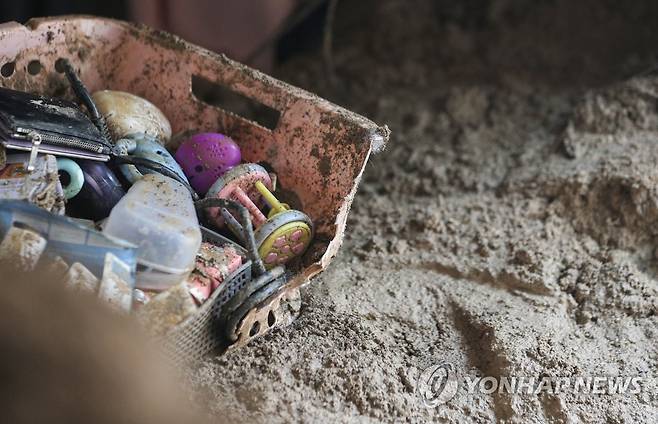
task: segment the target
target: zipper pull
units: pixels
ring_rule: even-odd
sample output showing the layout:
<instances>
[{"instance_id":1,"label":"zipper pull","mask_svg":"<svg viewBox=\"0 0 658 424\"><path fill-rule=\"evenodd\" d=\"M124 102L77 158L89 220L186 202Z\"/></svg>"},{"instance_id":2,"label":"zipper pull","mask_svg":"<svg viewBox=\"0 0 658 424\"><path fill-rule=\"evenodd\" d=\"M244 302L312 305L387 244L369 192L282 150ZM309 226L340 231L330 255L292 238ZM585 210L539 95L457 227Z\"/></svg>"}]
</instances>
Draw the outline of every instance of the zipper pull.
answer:
<instances>
[{"instance_id":1,"label":"zipper pull","mask_svg":"<svg viewBox=\"0 0 658 424\"><path fill-rule=\"evenodd\" d=\"M27 134L28 138L32 141L32 145L28 162L27 167L27 171L30 172L34 171L36 165L36 161L40 145L42 141L42 136L38 133L33 131Z\"/></svg>"}]
</instances>

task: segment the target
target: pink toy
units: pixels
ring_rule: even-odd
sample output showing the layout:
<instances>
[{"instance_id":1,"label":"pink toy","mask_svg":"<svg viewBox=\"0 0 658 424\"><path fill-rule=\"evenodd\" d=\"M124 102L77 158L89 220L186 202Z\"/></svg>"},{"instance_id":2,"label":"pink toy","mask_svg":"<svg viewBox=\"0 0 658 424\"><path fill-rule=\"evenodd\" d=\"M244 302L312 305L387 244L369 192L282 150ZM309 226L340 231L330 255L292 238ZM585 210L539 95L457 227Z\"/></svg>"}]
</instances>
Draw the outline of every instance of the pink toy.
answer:
<instances>
[{"instance_id":1,"label":"pink toy","mask_svg":"<svg viewBox=\"0 0 658 424\"><path fill-rule=\"evenodd\" d=\"M202 197L219 177L241 162L241 153L239 147L231 138L219 133L201 133L193 136L182 143L175 155L176 160L181 166L191 185Z\"/></svg>"},{"instance_id":2,"label":"pink toy","mask_svg":"<svg viewBox=\"0 0 658 424\"><path fill-rule=\"evenodd\" d=\"M273 189L272 181L266 170L257 164L242 164L228 172L220 179L208 190L207 197L213 197L232 200L236 201L244 206L249 210L254 228L260 227L267 219L260 209L264 206L264 200L254 184L258 181L262 182L269 190ZM224 220L220 212L219 208L211 208L207 210L209 217L220 227L224 225Z\"/></svg>"},{"instance_id":3,"label":"pink toy","mask_svg":"<svg viewBox=\"0 0 658 424\"><path fill-rule=\"evenodd\" d=\"M207 242L203 242L197 256L196 265L195 269L190 275L188 282L190 293L198 305L206 301L217 288L223 283L225 279L239 268L242 264L242 257L231 247L220 247Z\"/></svg>"},{"instance_id":4,"label":"pink toy","mask_svg":"<svg viewBox=\"0 0 658 424\"><path fill-rule=\"evenodd\" d=\"M286 204L280 202L272 193L272 181L267 171L261 165L250 163L238 165L217 180L207 193L207 197L233 200L239 203L249 211L254 230L254 240L258 248L259 255L263 260L266 268L270 269L278 265L283 265L295 258L302 256L310 244L313 238L313 221L301 211L292 209ZM226 223L233 233L239 237L243 237L244 229L227 209L209 209L209 215L219 227ZM262 211L265 205L270 206L266 216Z\"/></svg>"}]
</instances>

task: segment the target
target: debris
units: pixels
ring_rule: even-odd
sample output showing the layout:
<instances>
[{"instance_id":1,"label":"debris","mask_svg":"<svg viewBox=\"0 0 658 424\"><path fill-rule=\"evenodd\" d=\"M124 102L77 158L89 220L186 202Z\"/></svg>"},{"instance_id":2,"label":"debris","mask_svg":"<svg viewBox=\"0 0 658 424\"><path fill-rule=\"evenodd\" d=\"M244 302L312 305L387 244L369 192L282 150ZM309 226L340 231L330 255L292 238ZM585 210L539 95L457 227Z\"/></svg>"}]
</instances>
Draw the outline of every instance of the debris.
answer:
<instances>
[{"instance_id":1,"label":"debris","mask_svg":"<svg viewBox=\"0 0 658 424\"><path fill-rule=\"evenodd\" d=\"M80 191L84 183L84 176L80 167L77 163L70 159L66 158L58 158L57 160L58 172L60 176L60 180L64 193L65 198L68 200L75 197ZM66 178L61 178L62 174ZM67 181L62 181L64 179Z\"/></svg>"},{"instance_id":2,"label":"debris","mask_svg":"<svg viewBox=\"0 0 658 424\"><path fill-rule=\"evenodd\" d=\"M82 173L83 179L83 183L78 194L68 201L66 207L66 212L68 216L89 219L96 221L107 218L113 208L126 193L117 177L107 164L98 161L84 160L78 160L77 163Z\"/></svg>"},{"instance_id":3,"label":"debris","mask_svg":"<svg viewBox=\"0 0 658 424\"><path fill-rule=\"evenodd\" d=\"M140 289L133 289L133 308L139 308L147 303L150 299L146 294L145 292Z\"/></svg>"},{"instance_id":4,"label":"debris","mask_svg":"<svg viewBox=\"0 0 658 424\"><path fill-rule=\"evenodd\" d=\"M268 269L287 263L291 260L304 254L313 239L313 225L311 219L301 211L292 209L286 204L281 203L272 193L273 186L271 177L263 167L254 163L238 165L217 180L209 190L206 197L233 200L241 204L250 212L255 231L254 237L260 256ZM227 224L231 231L239 237L245 232L227 209L209 208L209 215L219 227ZM269 210L266 217L264 205L269 205Z\"/></svg>"},{"instance_id":5,"label":"debris","mask_svg":"<svg viewBox=\"0 0 658 424\"><path fill-rule=\"evenodd\" d=\"M58 169L55 157L50 155L36 157L34 172L29 173L25 165L27 154L13 154L7 156L7 166L0 171L0 199L8 199L25 200L41 208L59 215L64 214L64 193L59 180Z\"/></svg>"},{"instance_id":6,"label":"debris","mask_svg":"<svg viewBox=\"0 0 658 424\"><path fill-rule=\"evenodd\" d=\"M129 155L134 158L138 158L148 160L161 165L172 171L179 177L181 181L187 181L187 177L177 162L155 137L148 134L139 133L126 136L115 143L117 147L123 155ZM157 170L148 168L143 166L137 166L128 164L120 165L120 169L124 177L132 184L143 176L143 174L150 174L157 173Z\"/></svg>"},{"instance_id":7,"label":"debris","mask_svg":"<svg viewBox=\"0 0 658 424\"><path fill-rule=\"evenodd\" d=\"M64 278L64 283L66 287L72 290L91 293L96 293L99 285L99 279L84 266L80 263L76 262L69 267Z\"/></svg>"},{"instance_id":8,"label":"debris","mask_svg":"<svg viewBox=\"0 0 658 424\"><path fill-rule=\"evenodd\" d=\"M75 290L96 292L97 296L122 312L135 306L157 334L165 334L178 325L171 337L182 350L207 351L216 332L221 308L227 307L232 328L253 309L298 286L327 265L340 244L345 218L370 148L383 129L361 117L230 62L208 56L181 41L176 48L161 35L109 21L67 18L65 28L56 19L46 35L37 26L14 37L27 47L21 55L38 54L44 71L36 74L18 65L7 85L27 92L0 89L0 143L10 149L30 152L20 160L28 163L20 177L54 185L53 193L29 192L30 196L1 196L28 200L46 210L84 220L78 222L0 202L0 236L28 226L47 240L38 265L64 277ZM90 94L77 74L70 46L88 20L109 34L128 37L130 52L154 53L163 56L141 74L129 66L107 80L108 74L93 74L89 81L96 87L106 86L127 89L152 98L154 103L127 92L105 90ZM204 208L193 189L204 193L210 188L218 198L205 199L216 208L214 218L232 229L236 240L249 248L209 239L203 246L197 211ZM235 107L209 105L191 88L210 71L222 78L213 79L249 102ZM85 47L91 51L81 61L93 59L95 69L108 69L123 49L107 51L108 43L92 34ZM313 253L295 264L296 277L289 288L283 264L304 255L313 237L312 215L323 238ZM181 48L189 52L189 68L184 79L160 65L181 59ZM68 80L78 104L29 94L71 92L57 83L64 75ZM35 169L39 161L53 161L43 153L66 157L41 177ZM56 27L73 36L65 45L47 38ZM307 207L309 215L276 199L276 171L280 173L282 198L297 208ZM189 137L181 144L170 143L172 126ZM49 51L31 51L43 39L49 40ZM250 160L263 162L240 165L243 155ZM199 131L223 131L229 135L206 132L188 136ZM13 26L0 32L14 34Z\"/></svg>"},{"instance_id":9,"label":"debris","mask_svg":"<svg viewBox=\"0 0 658 424\"><path fill-rule=\"evenodd\" d=\"M129 284L125 279L125 272L117 271L117 267L124 267L124 265L111 254L106 254L106 267L100 280L90 271L85 266L78 262L74 263L67 271L64 278L64 282L67 287L73 290L91 293L98 293L98 297L106 302L115 309L121 311L130 311L132 304L132 289ZM59 263L63 262L60 257Z\"/></svg>"},{"instance_id":10,"label":"debris","mask_svg":"<svg viewBox=\"0 0 658 424\"><path fill-rule=\"evenodd\" d=\"M40 261L38 269L41 275L47 275L54 279L64 279L66 274L70 267L60 256L57 256L53 258L52 257L45 261Z\"/></svg>"},{"instance_id":11,"label":"debris","mask_svg":"<svg viewBox=\"0 0 658 424\"><path fill-rule=\"evenodd\" d=\"M115 281L115 275L132 289L136 264L136 246L117 239L110 238L100 232L78 224L68 218L52 214L25 202L10 200L0 200L0 236L3 241L8 239L7 255L20 254L25 246L30 246L30 243L24 243L25 234L29 234L33 239L35 235L41 239L33 250L39 250L49 262L62 262L66 264L80 263L97 278L107 278L111 282ZM31 254L30 263L38 261L37 254ZM62 264L53 266L54 270L63 268ZM120 304L125 306L125 301L121 300ZM20 237L12 234L22 234Z\"/></svg>"},{"instance_id":12,"label":"debris","mask_svg":"<svg viewBox=\"0 0 658 424\"><path fill-rule=\"evenodd\" d=\"M50 98L0 87L0 118L3 124L0 128L0 142L8 149L30 152L27 161L27 170L32 171L35 167L35 161L39 153L79 158L86 158L104 161L108 161L111 147L89 117L74 103L58 98Z\"/></svg>"},{"instance_id":13,"label":"debris","mask_svg":"<svg viewBox=\"0 0 658 424\"><path fill-rule=\"evenodd\" d=\"M107 253L105 257L105 265L98 293L99 297L116 309L122 311L130 311L132 304L132 295L133 288L130 283L131 271L128 267L111 253Z\"/></svg>"},{"instance_id":14,"label":"debris","mask_svg":"<svg viewBox=\"0 0 658 424\"><path fill-rule=\"evenodd\" d=\"M207 242L202 242L201 246L197 255L196 266L188 278L188 283L190 287L190 292L194 298L197 304L201 304L209 298L213 291L217 289L228 276L239 268L242 263L242 258L232 246L217 246Z\"/></svg>"},{"instance_id":15,"label":"debris","mask_svg":"<svg viewBox=\"0 0 658 424\"><path fill-rule=\"evenodd\" d=\"M23 271L32 271L36 266L47 245L47 240L35 231L23 228L11 227L5 235L0 244L0 263L10 266Z\"/></svg>"},{"instance_id":16,"label":"debris","mask_svg":"<svg viewBox=\"0 0 658 424\"><path fill-rule=\"evenodd\" d=\"M189 287L187 283L183 281L156 295L136 311L137 318L156 336L162 336L174 328L196 312L197 308L193 299L189 292Z\"/></svg>"}]
</instances>

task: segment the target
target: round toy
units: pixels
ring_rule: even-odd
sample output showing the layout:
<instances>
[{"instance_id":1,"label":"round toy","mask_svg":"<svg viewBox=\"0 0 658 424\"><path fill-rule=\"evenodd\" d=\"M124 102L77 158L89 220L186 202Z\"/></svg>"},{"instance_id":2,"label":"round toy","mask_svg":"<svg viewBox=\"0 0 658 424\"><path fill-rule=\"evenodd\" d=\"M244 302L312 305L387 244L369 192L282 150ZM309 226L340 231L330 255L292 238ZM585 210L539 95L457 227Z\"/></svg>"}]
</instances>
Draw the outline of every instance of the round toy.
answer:
<instances>
[{"instance_id":1,"label":"round toy","mask_svg":"<svg viewBox=\"0 0 658 424\"><path fill-rule=\"evenodd\" d=\"M77 195L81 190L83 186L85 178L82 169L77 163L70 159L66 158L58 158L57 160L58 170L65 198L69 200Z\"/></svg>"},{"instance_id":2,"label":"round toy","mask_svg":"<svg viewBox=\"0 0 658 424\"><path fill-rule=\"evenodd\" d=\"M96 221L101 220L107 217L112 209L125 194L125 192L116 176L110 168L103 162L88 160L78 160L76 165L83 175L83 183L78 193L67 201L66 210L68 216L79 218L90 219Z\"/></svg>"},{"instance_id":3,"label":"round toy","mask_svg":"<svg viewBox=\"0 0 658 424\"><path fill-rule=\"evenodd\" d=\"M259 254L267 269L284 264L294 258L302 255L311 243L313 236L313 228L311 219L301 211L291 209L288 205L280 203L272 193L272 180L264 168L256 164L243 164L237 166L218 179L208 192L207 197L213 197L235 201L241 204L249 211L255 231L254 235ZM243 237L244 230L227 209L211 208L208 215L219 226L227 225L236 236ZM261 210L267 204L271 209L266 217Z\"/></svg>"},{"instance_id":4,"label":"round toy","mask_svg":"<svg viewBox=\"0 0 658 424\"><path fill-rule=\"evenodd\" d=\"M170 123L164 114L153 104L145 99L126 92L107 90L103 90L94 93L92 97L99 111L104 117L113 140L118 140L128 135L138 133L147 134L158 139L162 145L171 138L172 132Z\"/></svg>"},{"instance_id":5,"label":"round toy","mask_svg":"<svg viewBox=\"0 0 658 424\"><path fill-rule=\"evenodd\" d=\"M284 264L295 257L301 256L309 246L312 239L312 224L308 216L299 211L293 210L286 210L269 219L264 225L258 228L255 234L255 238L258 248L260 256L268 269L274 266Z\"/></svg>"},{"instance_id":6,"label":"round toy","mask_svg":"<svg viewBox=\"0 0 658 424\"><path fill-rule=\"evenodd\" d=\"M264 200L254 183L259 182L265 185L268 189L272 189L272 181L270 175L262 166L251 163L237 165L221 177L211 186L207 193L206 197L213 197L237 201L248 209L252 219L252 223L255 228L263 224L267 219L260 209L264 206ZM224 219L221 214L219 208L208 208L208 217L216 223L220 227L224 225Z\"/></svg>"},{"instance_id":7,"label":"round toy","mask_svg":"<svg viewBox=\"0 0 658 424\"><path fill-rule=\"evenodd\" d=\"M175 157L185 173L191 185L200 195L204 195L216 180L241 162L241 153L239 147L230 137L217 133L201 133L195 135L183 142L176 152Z\"/></svg>"}]
</instances>

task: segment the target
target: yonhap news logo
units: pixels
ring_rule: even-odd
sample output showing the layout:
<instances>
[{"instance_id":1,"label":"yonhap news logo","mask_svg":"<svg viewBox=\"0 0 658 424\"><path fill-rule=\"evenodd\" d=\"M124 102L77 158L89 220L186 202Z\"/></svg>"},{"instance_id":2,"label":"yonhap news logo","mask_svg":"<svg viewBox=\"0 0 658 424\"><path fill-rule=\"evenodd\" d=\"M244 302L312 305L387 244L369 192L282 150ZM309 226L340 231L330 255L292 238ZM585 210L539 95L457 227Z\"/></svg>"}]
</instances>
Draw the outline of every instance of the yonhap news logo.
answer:
<instances>
[{"instance_id":1,"label":"yonhap news logo","mask_svg":"<svg viewBox=\"0 0 658 424\"><path fill-rule=\"evenodd\" d=\"M443 362L427 368L422 371L417 384L417 392L423 404L429 408L434 408L451 400L456 394L459 388L459 380L454 366L448 362Z\"/></svg>"},{"instance_id":2,"label":"yonhap news logo","mask_svg":"<svg viewBox=\"0 0 658 424\"><path fill-rule=\"evenodd\" d=\"M639 376L581 376L559 377L544 376L540 377L530 376L479 376L459 375L454 365L448 362L440 362L421 371L417 384L416 392L423 404L429 408L435 408L452 400L458 392L468 395L477 394L491 395L495 393L502 393L516 395L558 394L565 393L595 395L631 395L641 393L644 387L645 377Z\"/></svg>"}]
</instances>

